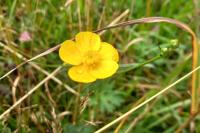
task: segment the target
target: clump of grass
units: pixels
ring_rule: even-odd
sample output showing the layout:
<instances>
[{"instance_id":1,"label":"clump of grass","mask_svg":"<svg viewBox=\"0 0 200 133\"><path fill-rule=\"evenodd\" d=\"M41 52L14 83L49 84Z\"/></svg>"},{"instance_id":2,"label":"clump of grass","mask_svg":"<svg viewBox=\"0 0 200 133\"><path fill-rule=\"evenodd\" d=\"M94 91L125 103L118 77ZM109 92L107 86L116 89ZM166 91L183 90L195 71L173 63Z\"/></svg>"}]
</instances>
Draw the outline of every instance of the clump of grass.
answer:
<instances>
[{"instance_id":1,"label":"clump of grass","mask_svg":"<svg viewBox=\"0 0 200 133\"><path fill-rule=\"evenodd\" d=\"M192 47L184 44L190 43L189 36L174 26L168 24L144 25L140 26L136 25L130 28L119 28L111 30L107 30L105 33L100 30L103 39L114 44L121 53L120 63L129 65L123 65L120 73L104 81L98 81L90 85L85 85L80 95L77 93L78 85L67 77L65 68L60 67L62 63L59 59L57 52L52 52L59 48L58 44L67 39L73 38L75 34L81 30L91 30L100 29L105 26L111 27L126 26L135 22L139 23L161 21L162 18L141 19L134 21L124 21L151 16L163 16L176 19L188 24L194 31L198 32L197 16L198 8L198 4L192 1L185 2L184 0L168 2L153 1L149 0L145 5L143 1L93 1L89 0L85 1L81 0L73 1L27 1L8 0L0 2L1 6L0 11L0 57L2 69L0 71L1 75L7 74L1 78L0 90L7 93L0 93L1 104L0 111L2 120L0 126L0 132L93 132L115 119L115 121L107 125L106 128L123 119L118 128L113 126L109 131L122 132L167 132L182 131L187 132L200 130L198 113L197 108L198 99L197 91L199 80L198 72L194 72L192 84L193 88L191 93L186 93L190 86L190 79L181 82L169 90L167 94L162 94L168 88L160 90L169 84L173 85L184 78L180 78L192 69L195 69L199 65L197 45L193 45L193 54L191 51ZM160 53L167 45L172 38L179 40L180 45L176 48L172 48L167 56L160 56ZM19 42L19 36L23 31L27 31L31 33L33 39L29 42ZM74 106L77 106L79 111L76 117L77 122L73 125ZM193 44L197 41L193 32L183 25L177 25L189 32L193 35ZM188 104L179 104L185 100L189 100L189 104L192 103L192 115L190 112ZM188 128L189 123L197 124L195 128ZM140 107L145 104L147 104L144 109ZM194 98L190 101L190 94ZM177 11L180 4L182 8ZM103 128L96 132L102 132ZM162 97L157 98L161 93ZM125 112L129 111L128 116ZM163 112L166 108L169 110ZM75 102L77 98L79 102ZM167 22L172 21L167 19Z\"/></svg>"}]
</instances>

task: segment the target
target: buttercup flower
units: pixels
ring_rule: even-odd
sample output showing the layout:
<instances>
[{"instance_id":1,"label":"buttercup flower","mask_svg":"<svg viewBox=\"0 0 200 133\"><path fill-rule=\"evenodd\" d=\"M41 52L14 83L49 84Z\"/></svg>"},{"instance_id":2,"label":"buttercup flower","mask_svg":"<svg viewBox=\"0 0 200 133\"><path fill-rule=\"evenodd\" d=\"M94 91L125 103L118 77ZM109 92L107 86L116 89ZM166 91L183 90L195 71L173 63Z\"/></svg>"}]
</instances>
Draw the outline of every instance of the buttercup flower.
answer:
<instances>
[{"instance_id":1,"label":"buttercup flower","mask_svg":"<svg viewBox=\"0 0 200 133\"><path fill-rule=\"evenodd\" d=\"M92 82L98 79L103 79L108 77L112 75L116 72L118 68L118 64L117 63L119 59L119 56L117 51L112 45L105 42L101 42L100 36L94 33L90 32L79 32L75 37L75 41L69 40L64 41L61 45L60 49L59 50L59 55L61 59L62 60L66 63L73 65L68 71L68 74L71 79L75 81L80 82L87 83Z\"/></svg>"}]
</instances>

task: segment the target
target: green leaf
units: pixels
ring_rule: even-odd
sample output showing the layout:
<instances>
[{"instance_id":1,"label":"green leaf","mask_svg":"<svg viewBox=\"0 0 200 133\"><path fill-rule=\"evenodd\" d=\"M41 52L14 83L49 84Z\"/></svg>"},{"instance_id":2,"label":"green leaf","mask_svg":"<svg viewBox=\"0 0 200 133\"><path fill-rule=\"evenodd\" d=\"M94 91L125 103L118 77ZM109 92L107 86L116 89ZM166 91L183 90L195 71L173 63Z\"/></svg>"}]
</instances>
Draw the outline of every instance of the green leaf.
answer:
<instances>
[{"instance_id":1,"label":"green leaf","mask_svg":"<svg viewBox=\"0 0 200 133\"><path fill-rule=\"evenodd\" d=\"M123 100L124 94L125 93L121 91L116 89L114 85L116 84L113 82L111 82L111 83L105 80L103 82L99 81L101 82L96 83L93 87L96 92L94 94L90 99L90 105L96 108L99 108L101 112L112 112L123 103L124 99Z\"/></svg>"},{"instance_id":2,"label":"green leaf","mask_svg":"<svg viewBox=\"0 0 200 133\"><path fill-rule=\"evenodd\" d=\"M11 133L11 129L6 126L5 126L1 124L0 125L0 133Z\"/></svg>"},{"instance_id":3,"label":"green leaf","mask_svg":"<svg viewBox=\"0 0 200 133\"><path fill-rule=\"evenodd\" d=\"M77 125L67 124L62 128L64 129L63 133L93 133L94 132L94 128L92 126L84 125Z\"/></svg>"}]
</instances>

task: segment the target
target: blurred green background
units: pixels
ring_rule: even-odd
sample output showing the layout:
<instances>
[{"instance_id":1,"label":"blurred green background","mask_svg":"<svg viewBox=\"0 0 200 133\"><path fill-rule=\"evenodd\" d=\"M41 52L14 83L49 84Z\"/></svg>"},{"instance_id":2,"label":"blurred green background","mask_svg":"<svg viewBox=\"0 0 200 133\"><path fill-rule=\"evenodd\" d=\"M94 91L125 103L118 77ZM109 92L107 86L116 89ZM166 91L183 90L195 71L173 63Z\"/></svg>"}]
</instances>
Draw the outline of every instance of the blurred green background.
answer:
<instances>
[{"instance_id":1,"label":"blurred green background","mask_svg":"<svg viewBox=\"0 0 200 133\"><path fill-rule=\"evenodd\" d=\"M127 72L118 73L110 78L103 80L99 80L91 84L85 84L81 94L80 101L76 103L77 97L66 89L68 85L76 91L79 87L78 83L71 81L66 73L68 67L63 67L55 77L61 81L62 86L54 80L50 79L2 120L0 124L0 132L5 133L13 132L18 133L57 133L61 132L68 133L91 133L115 119L127 111L140 102L148 98L191 70L191 57L192 49L190 36L185 32L171 24L158 23L154 24L144 24L131 26L109 30L102 34L102 40L114 45L120 53L120 64L131 64L136 65L144 62L162 53L162 48L166 48L170 47L169 51L159 59L144 66ZM73 38L80 31L92 31L102 28L111 24L144 17L157 16L167 17L179 20L189 25L200 38L200 2L196 0L89 0L0 0L0 74L1 76L23 61L22 57L28 59L52 47L57 45L65 40ZM190 116L190 96L189 89L191 85L190 78L188 78L168 91L168 92L149 103L135 112L126 119L120 128L117 129L119 122L104 132L127 133L174 133ZM45 70L50 73L62 64L57 51L34 61L33 64L28 64L18 69L4 79L0 81L0 113L2 113L47 76L41 71ZM200 132L200 116L197 115L194 120L190 122L188 126L182 130L183 133L196 132ZM74 124L73 117L77 105L80 113L77 117L76 124ZM179 43L176 47L171 48L169 42L174 39L177 39ZM40 67L36 70L34 65ZM16 93L13 93L13 89L16 89ZM23 40L24 35L26 39Z\"/></svg>"}]
</instances>

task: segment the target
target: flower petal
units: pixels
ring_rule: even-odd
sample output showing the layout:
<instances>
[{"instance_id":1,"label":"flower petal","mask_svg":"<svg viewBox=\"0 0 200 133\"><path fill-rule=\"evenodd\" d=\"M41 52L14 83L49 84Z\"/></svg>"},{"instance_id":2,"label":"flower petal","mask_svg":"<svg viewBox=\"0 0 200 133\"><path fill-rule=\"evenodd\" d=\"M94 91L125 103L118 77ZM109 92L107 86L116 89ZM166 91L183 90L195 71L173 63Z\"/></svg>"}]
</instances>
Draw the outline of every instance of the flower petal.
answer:
<instances>
[{"instance_id":1,"label":"flower petal","mask_svg":"<svg viewBox=\"0 0 200 133\"><path fill-rule=\"evenodd\" d=\"M59 55L62 60L66 63L73 65L79 65L81 63L82 55L76 45L74 41L68 40L64 41L61 45L61 46L59 50Z\"/></svg>"},{"instance_id":2,"label":"flower petal","mask_svg":"<svg viewBox=\"0 0 200 133\"><path fill-rule=\"evenodd\" d=\"M119 66L118 65L115 61L108 60L104 60L100 62L98 66L90 70L90 73L95 77L98 79L101 79L109 77L113 75L117 70Z\"/></svg>"},{"instance_id":3,"label":"flower petal","mask_svg":"<svg viewBox=\"0 0 200 133\"><path fill-rule=\"evenodd\" d=\"M82 32L78 33L75 37L75 38L78 48L81 49L79 50L85 52L92 51L96 51L100 49L100 43L101 41L99 35L91 32Z\"/></svg>"},{"instance_id":4,"label":"flower petal","mask_svg":"<svg viewBox=\"0 0 200 133\"><path fill-rule=\"evenodd\" d=\"M87 83L92 82L96 80L95 76L94 78L90 73L89 75L88 69L87 67L83 65L78 65L80 66L75 66L71 67L68 71L68 74L71 79L78 82Z\"/></svg>"},{"instance_id":5,"label":"flower petal","mask_svg":"<svg viewBox=\"0 0 200 133\"><path fill-rule=\"evenodd\" d=\"M112 60L118 62L119 60L119 55L117 50L110 44L105 42L101 42L101 47L99 52L103 59L108 60Z\"/></svg>"}]
</instances>

